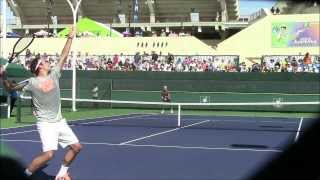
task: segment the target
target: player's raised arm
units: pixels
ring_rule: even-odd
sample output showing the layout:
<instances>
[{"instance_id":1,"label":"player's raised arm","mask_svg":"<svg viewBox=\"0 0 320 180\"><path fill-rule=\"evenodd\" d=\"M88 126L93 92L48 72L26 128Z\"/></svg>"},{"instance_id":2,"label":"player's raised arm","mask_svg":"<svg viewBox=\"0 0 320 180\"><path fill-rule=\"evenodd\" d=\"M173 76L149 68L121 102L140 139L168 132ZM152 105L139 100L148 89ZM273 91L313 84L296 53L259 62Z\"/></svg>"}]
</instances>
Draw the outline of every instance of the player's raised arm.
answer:
<instances>
[{"instance_id":1,"label":"player's raised arm","mask_svg":"<svg viewBox=\"0 0 320 180\"><path fill-rule=\"evenodd\" d=\"M63 69L63 66L66 61L68 57L69 53L72 43L73 37L75 36L76 32L76 28L74 27L72 27L71 30L68 35L67 41L62 51L59 62L58 63L58 67L59 65L60 69Z\"/></svg>"}]
</instances>

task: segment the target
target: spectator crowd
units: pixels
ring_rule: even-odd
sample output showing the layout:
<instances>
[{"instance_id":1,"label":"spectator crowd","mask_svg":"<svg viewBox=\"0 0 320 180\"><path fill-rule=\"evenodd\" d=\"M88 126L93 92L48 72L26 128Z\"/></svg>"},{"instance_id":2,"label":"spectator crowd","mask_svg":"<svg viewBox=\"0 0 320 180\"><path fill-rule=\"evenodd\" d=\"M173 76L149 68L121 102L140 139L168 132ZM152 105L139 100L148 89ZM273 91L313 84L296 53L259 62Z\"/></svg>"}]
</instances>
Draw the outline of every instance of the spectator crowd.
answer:
<instances>
[{"instance_id":1,"label":"spectator crowd","mask_svg":"<svg viewBox=\"0 0 320 180\"><path fill-rule=\"evenodd\" d=\"M311 56L308 52L306 55L290 56L263 56L261 62L253 64L249 66L244 62L239 64L239 56L223 56L219 55L215 56L195 55L196 56L175 55L171 54L164 55L153 52L150 54L145 53L141 54L138 52L134 55L125 55L121 54L117 55L89 55L88 53L82 54L79 51L76 55L72 51L65 65L65 70L72 69L72 60L75 55L76 62L76 68L79 70L90 70L113 71L155 71L178 72L310 72L319 73L320 69L320 56ZM52 67L58 60L59 56L58 52L54 55L49 55L45 53L41 55L40 54L34 55L28 49L25 56L19 56L21 64L28 69L31 59L35 56L41 56L51 62Z\"/></svg>"},{"instance_id":2,"label":"spectator crowd","mask_svg":"<svg viewBox=\"0 0 320 180\"><path fill-rule=\"evenodd\" d=\"M258 65L255 66L254 71L269 72L295 72L293 73L300 72L310 72L319 73L320 69L320 56L312 56L308 53L304 54L306 55L285 56L267 56L263 57L262 62L260 66Z\"/></svg>"}]
</instances>

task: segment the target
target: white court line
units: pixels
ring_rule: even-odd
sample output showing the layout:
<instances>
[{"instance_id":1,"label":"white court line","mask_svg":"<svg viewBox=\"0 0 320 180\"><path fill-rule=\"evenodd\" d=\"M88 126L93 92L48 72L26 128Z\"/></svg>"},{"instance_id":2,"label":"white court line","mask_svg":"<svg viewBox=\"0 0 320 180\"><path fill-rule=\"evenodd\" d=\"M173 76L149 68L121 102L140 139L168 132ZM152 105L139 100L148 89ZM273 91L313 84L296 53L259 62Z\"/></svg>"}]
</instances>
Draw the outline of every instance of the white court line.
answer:
<instances>
[{"instance_id":1,"label":"white court line","mask_svg":"<svg viewBox=\"0 0 320 180\"><path fill-rule=\"evenodd\" d=\"M16 134L22 134L32 132L38 131L36 130L30 130L28 131L14 132L12 133L0 134L0 136L15 135Z\"/></svg>"},{"instance_id":2,"label":"white court line","mask_svg":"<svg viewBox=\"0 0 320 180\"><path fill-rule=\"evenodd\" d=\"M208 150L217 150L236 151L241 151L260 152L277 152L275 153L283 152L282 150L272 149L264 149L244 148L239 148L219 147L212 147L198 146L192 147L194 146L179 146L159 145L147 145L127 144L118 144L103 142L104 143L84 142L80 142L81 144L86 145L102 145L109 146L128 147L143 147L162 148L181 149L183 150L186 149ZM3 142L26 142L37 143L41 143L41 141L33 140L20 140L2 139Z\"/></svg>"},{"instance_id":3,"label":"white court line","mask_svg":"<svg viewBox=\"0 0 320 180\"><path fill-rule=\"evenodd\" d=\"M294 142L295 141L296 143L299 137L302 125L303 121L303 117L301 117L298 129L296 134Z\"/></svg>"},{"instance_id":4,"label":"white court line","mask_svg":"<svg viewBox=\"0 0 320 180\"><path fill-rule=\"evenodd\" d=\"M145 139L159 135L175 131L185 128L190 127L196 125L202 124L203 123L211 121L209 120L205 120L197 123L194 123L189 125L177 128L166 131L161 132L152 134L148 136L143 136L145 137L138 138L124 142L120 143L121 145L128 144L132 142L134 142Z\"/></svg>"},{"instance_id":5,"label":"white court line","mask_svg":"<svg viewBox=\"0 0 320 180\"><path fill-rule=\"evenodd\" d=\"M79 123L82 124L90 124L102 122L113 121L115 121L123 119L135 118L140 117L151 116L149 115L142 115L138 116L132 116L119 118L103 120L104 121L96 121L84 123ZM20 134L32 132L36 131L38 130L29 130L27 131L23 131L10 133L0 134L0 136L4 136L11 135ZM75 125L71 125L69 126L73 126ZM94 117L93 119L95 119ZM86 120L85 118L84 120Z\"/></svg>"},{"instance_id":6,"label":"white court line","mask_svg":"<svg viewBox=\"0 0 320 180\"><path fill-rule=\"evenodd\" d=\"M127 116L136 115L135 113L131 113L129 114L115 115L107 116L97 117L93 117L81 119L68 120L67 122L82 121L94 119L105 118L111 118L119 116ZM4 128L0 128L1 130L14 129L22 128L27 127L31 127L36 125L36 122L30 125L27 125L14 127Z\"/></svg>"},{"instance_id":7,"label":"white court line","mask_svg":"<svg viewBox=\"0 0 320 180\"><path fill-rule=\"evenodd\" d=\"M34 123L30 125L17 126L15 127L4 128L0 128L1 130L14 129L22 128L35 126L37 124Z\"/></svg>"},{"instance_id":8,"label":"white court line","mask_svg":"<svg viewBox=\"0 0 320 180\"><path fill-rule=\"evenodd\" d=\"M212 119L214 119L209 121L220 122L232 122L249 123L253 123L251 124L260 123L269 123L286 124L297 124L297 122L282 121L272 120L241 120L234 120L216 119L221 117L217 116L217 117L212 117ZM202 117L196 118L192 118L182 117L182 121L197 121L202 120L210 118L206 116L205 118L200 118ZM152 117L148 119L158 119L160 118ZM293 117L292 119L294 119Z\"/></svg>"},{"instance_id":9,"label":"white court line","mask_svg":"<svg viewBox=\"0 0 320 180\"><path fill-rule=\"evenodd\" d=\"M262 149L244 148L237 148L219 147L201 147L203 146L198 147L180 146L172 146L154 145L143 145L129 144L125 144L126 146L141 147L147 147L164 148L168 148L185 149L192 149L209 150L221 150L238 151L247 151L264 152L282 152L281 150L271 149Z\"/></svg>"},{"instance_id":10,"label":"white court line","mask_svg":"<svg viewBox=\"0 0 320 180\"><path fill-rule=\"evenodd\" d=\"M125 117L115 118L104 120L101 121L101 120L87 122L85 123L78 123L82 125L83 124L91 124L103 122L108 122L120 120L125 119L129 119L143 117L150 116L152 115L141 115L137 116L133 116Z\"/></svg>"},{"instance_id":11,"label":"white court line","mask_svg":"<svg viewBox=\"0 0 320 180\"><path fill-rule=\"evenodd\" d=\"M128 115L129 116L133 114L121 114L119 115L114 115L108 116L96 117L81 119L76 119L67 121L67 122L82 121L93 119L106 118L121 116L126 116ZM2 130L11 129L15 129L27 127L31 127L36 125L36 122L30 125L19 126L6 128L0 128Z\"/></svg>"}]
</instances>

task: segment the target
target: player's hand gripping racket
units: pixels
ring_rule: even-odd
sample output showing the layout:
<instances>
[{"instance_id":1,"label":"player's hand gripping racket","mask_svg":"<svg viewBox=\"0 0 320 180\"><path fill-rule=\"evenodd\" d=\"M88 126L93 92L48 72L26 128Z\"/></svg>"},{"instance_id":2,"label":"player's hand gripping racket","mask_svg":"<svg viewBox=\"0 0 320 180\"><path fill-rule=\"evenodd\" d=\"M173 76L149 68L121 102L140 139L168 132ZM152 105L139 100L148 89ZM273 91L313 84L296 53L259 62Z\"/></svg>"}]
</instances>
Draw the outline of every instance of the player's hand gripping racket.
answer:
<instances>
[{"instance_id":1,"label":"player's hand gripping racket","mask_svg":"<svg viewBox=\"0 0 320 180\"><path fill-rule=\"evenodd\" d=\"M11 55L7 63L3 66L3 70L7 70L6 69L9 64L9 63L13 63L16 62L16 57L21 53L27 49L32 43L34 40L35 36L34 35L30 37L20 37L17 41L13 47L13 50Z\"/></svg>"}]
</instances>

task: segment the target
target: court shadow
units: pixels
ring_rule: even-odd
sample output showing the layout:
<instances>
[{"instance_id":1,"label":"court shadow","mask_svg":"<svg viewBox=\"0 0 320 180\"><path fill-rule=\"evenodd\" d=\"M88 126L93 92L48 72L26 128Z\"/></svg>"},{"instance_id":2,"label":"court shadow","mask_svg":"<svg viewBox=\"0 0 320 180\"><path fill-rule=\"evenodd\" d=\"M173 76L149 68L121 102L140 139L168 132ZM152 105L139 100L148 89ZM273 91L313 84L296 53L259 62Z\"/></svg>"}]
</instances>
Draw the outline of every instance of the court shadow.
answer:
<instances>
[{"instance_id":1,"label":"court shadow","mask_svg":"<svg viewBox=\"0 0 320 180\"><path fill-rule=\"evenodd\" d=\"M320 180L320 176L319 167L314 164L319 164L320 160L319 155L319 148L315 147L320 147L320 143L319 139L320 135L320 117L310 123L309 128L304 131L296 142L286 147L281 154L262 167L249 178L249 180L262 180L285 179L290 179L294 180L298 179L315 180Z\"/></svg>"},{"instance_id":2,"label":"court shadow","mask_svg":"<svg viewBox=\"0 0 320 180\"><path fill-rule=\"evenodd\" d=\"M43 171L43 169L47 167L49 165L46 165L44 166L32 175L31 180L55 180L55 176L50 175Z\"/></svg>"}]
</instances>

